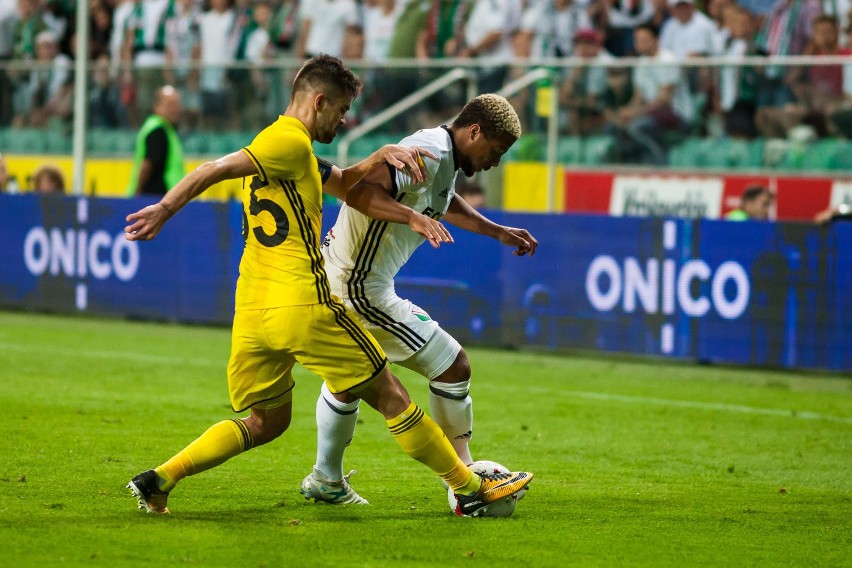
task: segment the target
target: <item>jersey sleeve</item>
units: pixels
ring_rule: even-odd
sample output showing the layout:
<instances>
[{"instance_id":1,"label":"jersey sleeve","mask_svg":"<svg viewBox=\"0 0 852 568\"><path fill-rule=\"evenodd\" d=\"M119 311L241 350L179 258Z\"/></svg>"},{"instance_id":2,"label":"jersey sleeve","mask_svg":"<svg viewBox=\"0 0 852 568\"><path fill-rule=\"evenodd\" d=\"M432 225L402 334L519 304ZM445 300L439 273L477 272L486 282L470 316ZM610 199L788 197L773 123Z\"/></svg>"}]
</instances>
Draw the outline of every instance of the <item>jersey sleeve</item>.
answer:
<instances>
[{"instance_id":1,"label":"jersey sleeve","mask_svg":"<svg viewBox=\"0 0 852 568\"><path fill-rule=\"evenodd\" d=\"M410 193L419 194L427 190L434 179L440 165L440 161L423 156L419 156L426 168L426 173L425 180L421 182L416 182L409 171L398 170L392 166L388 165L393 182L393 188L392 193L394 196L400 193ZM432 152L433 154L440 155L440 152L435 148L430 148L420 144L419 146ZM405 144L404 140L400 143Z\"/></svg>"},{"instance_id":2,"label":"jersey sleeve","mask_svg":"<svg viewBox=\"0 0 852 568\"><path fill-rule=\"evenodd\" d=\"M256 165L261 179L267 182L274 179L291 180L302 179L313 151L308 139L299 132L286 131L282 132L267 128L257 135L250 145L246 146L243 150Z\"/></svg>"}]
</instances>

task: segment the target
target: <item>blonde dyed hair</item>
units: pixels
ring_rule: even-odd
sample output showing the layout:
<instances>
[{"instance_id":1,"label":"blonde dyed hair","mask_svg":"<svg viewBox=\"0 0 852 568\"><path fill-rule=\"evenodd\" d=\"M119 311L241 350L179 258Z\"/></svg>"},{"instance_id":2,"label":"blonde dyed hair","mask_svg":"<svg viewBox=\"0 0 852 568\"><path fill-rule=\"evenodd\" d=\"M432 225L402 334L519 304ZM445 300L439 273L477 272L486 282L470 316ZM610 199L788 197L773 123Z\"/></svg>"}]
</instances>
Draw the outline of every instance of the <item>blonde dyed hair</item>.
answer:
<instances>
[{"instance_id":1,"label":"blonde dyed hair","mask_svg":"<svg viewBox=\"0 0 852 568\"><path fill-rule=\"evenodd\" d=\"M507 99L497 94L484 94L476 97L467 103L452 124L456 127L465 127L478 123L482 132L487 138L492 139L502 136L507 136L517 140L521 135L521 125L517 113Z\"/></svg>"}]
</instances>

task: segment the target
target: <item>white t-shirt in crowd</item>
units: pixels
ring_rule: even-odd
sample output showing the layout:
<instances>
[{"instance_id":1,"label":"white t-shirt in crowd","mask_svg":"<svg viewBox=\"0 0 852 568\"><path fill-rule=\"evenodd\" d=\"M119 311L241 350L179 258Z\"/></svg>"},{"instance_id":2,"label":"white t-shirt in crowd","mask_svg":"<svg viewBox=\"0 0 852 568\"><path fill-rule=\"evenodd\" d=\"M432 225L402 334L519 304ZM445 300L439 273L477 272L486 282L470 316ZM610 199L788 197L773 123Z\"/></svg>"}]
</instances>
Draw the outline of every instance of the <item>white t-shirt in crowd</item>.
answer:
<instances>
[{"instance_id":1,"label":"white t-shirt in crowd","mask_svg":"<svg viewBox=\"0 0 852 568\"><path fill-rule=\"evenodd\" d=\"M675 18L670 18L663 24L660 34L660 48L670 52L681 58L691 54L712 55L716 50L716 41L717 27L714 21L701 12L696 10L689 22L683 23Z\"/></svg>"},{"instance_id":2,"label":"white t-shirt in crowd","mask_svg":"<svg viewBox=\"0 0 852 568\"><path fill-rule=\"evenodd\" d=\"M464 40L467 47L475 46L488 35L496 30L502 32L502 38L497 44L485 53L480 53L477 57L482 60L497 59L504 62L513 55L511 36L517 28L520 19L521 11L520 2L516 0L476 0L471 12L464 26Z\"/></svg>"},{"instance_id":3,"label":"white t-shirt in crowd","mask_svg":"<svg viewBox=\"0 0 852 568\"><path fill-rule=\"evenodd\" d=\"M741 70L741 66L725 66L720 69L719 76L719 87L720 105L724 111L730 111L733 107L738 97L739 83ZM738 61L745 57L748 47L748 43L742 39L732 39L723 50L722 55L733 61Z\"/></svg>"},{"instance_id":4,"label":"white t-shirt in crowd","mask_svg":"<svg viewBox=\"0 0 852 568\"><path fill-rule=\"evenodd\" d=\"M235 48L230 38L235 22L235 12L230 9L220 13L212 10L204 12L200 17L199 23L200 53L200 61L205 64L216 64L226 66L234 60ZM201 71L200 87L202 91L216 92L224 89L225 68L206 68Z\"/></svg>"},{"instance_id":5,"label":"white t-shirt in crowd","mask_svg":"<svg viewBox=\"0 0 852 568\"><path fill-rule=\"evenodd\" d=\"M261 28L256 28L249 36L247 40L245 52L246 60L255 63L262 63L265 59L267 47L269 46L270 38L268 30Z\"/></svg>"},{"instance_id":6,"label":"white t-shirt in crowd","mask_svg":"<svg viewBox=\"0 0 852 568\"><path fill-rule=\"evenodd\" d=\"M312 0L301 3L299 17L302 22L310 21L311 25L305 45L307 55L316 55L323 53L337 57L342 56L344 38L348 26L357 26L359 22L357 6L353 0Z\"/></svg>"},{"instance_id":7,"label":"white t-shirt in crowd","mask_svg":"<svg viewBox=\"0 0 852 568\"><path fill-rule=\"evenodd\" d=\"M644 64L634 68L632 73L634 87L640 91L644 102L649 102L657 98L661 88L671 85L676 86L672 101L672 108L675 113L686 122L691 122L694 116L694 111L685 79L682 74L680 66L675 64L679 59L670 52L661 49L655 57L640 56L639 61ZM667 65L652 65L652 63L664 63Z\"/></svg>"},{"instance_id":8,"label":"white t-shirt in crowd","mask_svg":"<svg viewBox=\"0 0 852 568\"><path fill-rule=\"evenodd\" d=\"M363 58L368 60L375 61L383 61L387 59L389 46L394 34L397 20L406 4L406 0L396 0L394 8L389 14L385 14L383 8L375 6L364 7L363 20L364 48Z\"/></svg>"},{"instance_id":9,"label":"white t-shirt in crowd","mask_svg":"<svg viewBox=\"0 0 852 568\"><path fill-rule=\"evenodd\" d=\"M7 57L11 55L13 49L14 31L16 24L20 18L18 13L16 0L0 0L0 57Z\"/></svg>"}]
</instances>

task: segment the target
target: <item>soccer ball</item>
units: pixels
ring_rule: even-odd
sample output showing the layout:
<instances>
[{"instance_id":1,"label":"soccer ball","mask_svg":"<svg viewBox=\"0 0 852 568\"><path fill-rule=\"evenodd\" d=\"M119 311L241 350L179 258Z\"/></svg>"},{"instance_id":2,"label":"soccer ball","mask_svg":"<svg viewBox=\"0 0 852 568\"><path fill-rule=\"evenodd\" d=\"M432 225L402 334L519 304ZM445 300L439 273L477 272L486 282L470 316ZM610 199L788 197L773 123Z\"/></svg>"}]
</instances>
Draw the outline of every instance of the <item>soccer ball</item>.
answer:
<instances>
[{"instance_id":1,"label":"soccer ball","mask_svg":"<svg viewBox=\"0 0 852 568\"><path fill-rule=\"evenodd\" d=\"M519 497L520 493L505 497L497 501L488 504L477 511L474 516L493 517L508 517L512 515ZM498 463L486 460L475 461L470 467L472 471L480 474L503 473L510 473L509 469ZM457 500L452 489L448 489L448 501L451 511L456 515Z\"/></svg>"}]
</instances>

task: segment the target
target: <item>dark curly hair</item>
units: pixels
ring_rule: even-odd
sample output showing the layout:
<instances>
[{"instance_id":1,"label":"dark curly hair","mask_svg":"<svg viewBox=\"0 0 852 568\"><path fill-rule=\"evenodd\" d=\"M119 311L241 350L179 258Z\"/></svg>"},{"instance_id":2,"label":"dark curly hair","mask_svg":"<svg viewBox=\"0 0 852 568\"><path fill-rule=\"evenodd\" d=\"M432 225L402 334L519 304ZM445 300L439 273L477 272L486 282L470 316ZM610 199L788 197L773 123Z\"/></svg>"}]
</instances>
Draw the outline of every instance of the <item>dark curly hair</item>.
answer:
<instances>
[{"instance_id":1,"label":"dark curly hair","mask_svg":"<svg viewBox=\"0 0 852 568\"><path fill-rule=\"evenodd\" d=\"M494 139L501 136L506 136L516 140L521 136L521 127L519 119L513 107L504 97L494 94L484 94L476 97L467 103L452 124L456 127L465 127L474 124L478 124L485 138Z\"/></svg>"}]
</instances>

